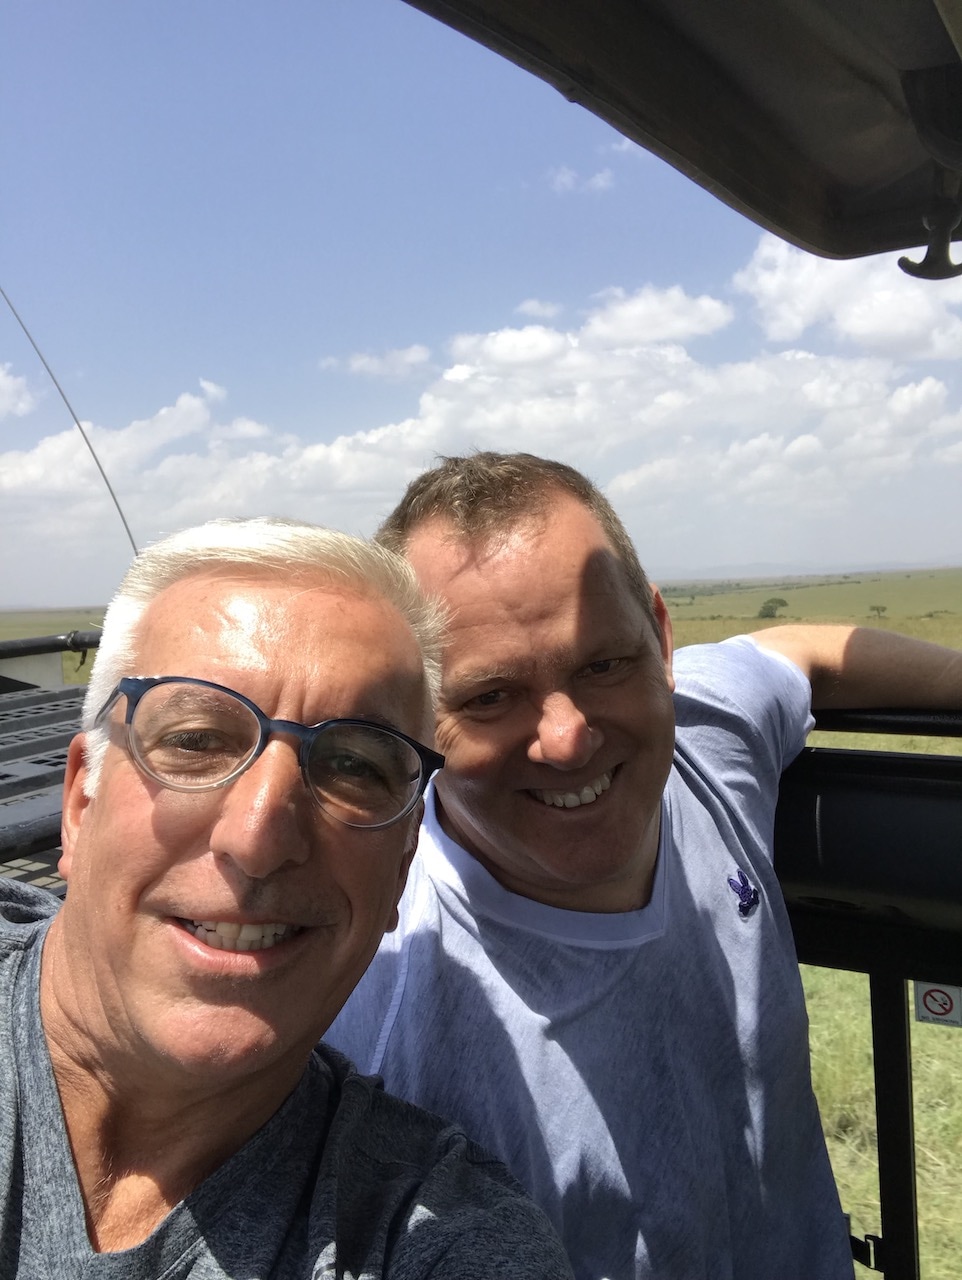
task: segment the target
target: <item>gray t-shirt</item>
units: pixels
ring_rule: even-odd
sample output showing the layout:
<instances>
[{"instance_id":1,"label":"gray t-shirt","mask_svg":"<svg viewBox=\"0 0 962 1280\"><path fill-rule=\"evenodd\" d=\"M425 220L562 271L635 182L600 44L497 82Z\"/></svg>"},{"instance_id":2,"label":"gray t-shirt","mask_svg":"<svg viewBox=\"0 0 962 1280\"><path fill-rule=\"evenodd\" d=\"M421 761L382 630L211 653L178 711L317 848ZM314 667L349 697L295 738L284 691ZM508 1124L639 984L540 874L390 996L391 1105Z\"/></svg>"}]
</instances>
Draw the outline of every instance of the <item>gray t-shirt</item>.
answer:
<instances>
[{"instance_id":1,"label":"gray t-shirt","mask_svg":"<svg viewBox=\"0 0 962 1280\"><path fill-rule=\"evenodd\" d=\"M176 1207L140 1246L113 1253L94 1253L87 1236L83 1206L39 1014L39 977L42 938L58 901L43 892L0 879L0 1018L6 1032L0 1040L0 1275L5 1280L181 1280L303 1280L308 1277L475 1278L570 1277L562 1250L540 1211L522 1193L505 1170L448 1123L385 1094L377 1081L358 1075L341 1055L321 1047L312 1057L298 1086L266 1125Z\"/></svg>"},{"instance_id":2,"label":"gray t-shirt","mask_svg":"<svg viewBox=\"0 0 962 1280\"><path fill-rule=\"evenodd\" d=\"M809 684L795 666L744 639L680 650L676 655L676 753L662 808L661 839L652 900L642 911L604 915L560 910L510 894L440 830L431 800L396 932L386 936L374 963L328 1035L366 1069L383 1073L388 1089L456 1120L506 1162L556 1224L580 1280L839 1280L853 1275L850 1247L811 1089L805 1006L791 931L772 863L773 822L780 772L800 749L811 721Z\"/></svg>"}]
</instances>

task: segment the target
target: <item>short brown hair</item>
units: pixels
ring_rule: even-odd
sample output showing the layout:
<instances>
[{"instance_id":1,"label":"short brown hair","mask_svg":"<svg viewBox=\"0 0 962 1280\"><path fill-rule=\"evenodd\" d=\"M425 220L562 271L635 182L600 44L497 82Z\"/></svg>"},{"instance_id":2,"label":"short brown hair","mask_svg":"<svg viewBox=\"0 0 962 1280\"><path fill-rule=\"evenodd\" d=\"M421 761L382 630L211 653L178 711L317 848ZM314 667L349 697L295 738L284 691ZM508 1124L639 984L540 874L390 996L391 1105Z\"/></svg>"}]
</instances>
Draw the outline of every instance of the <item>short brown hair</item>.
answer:
<instances>
[{"instance_id":1,"label":"short brown hair","mask_svg":"<svg viewBox=\"0 0 962 1280\"><path fill-rule=\"evenodd\" d=\"M412 480L399 503L381 524L375 536L379 543L404 555L410 533L429 520L440 519L452 523L456 535L470 542L492 538L526 517L543 515L555 496L569 493L595 516L625 569L628 585L650 619L656 623L651 587L624 524L600 489L579 471L566 464L525 453L503 454L484 450L465 456L442 457L438 465Z\"/></svg>"}]
</instances>

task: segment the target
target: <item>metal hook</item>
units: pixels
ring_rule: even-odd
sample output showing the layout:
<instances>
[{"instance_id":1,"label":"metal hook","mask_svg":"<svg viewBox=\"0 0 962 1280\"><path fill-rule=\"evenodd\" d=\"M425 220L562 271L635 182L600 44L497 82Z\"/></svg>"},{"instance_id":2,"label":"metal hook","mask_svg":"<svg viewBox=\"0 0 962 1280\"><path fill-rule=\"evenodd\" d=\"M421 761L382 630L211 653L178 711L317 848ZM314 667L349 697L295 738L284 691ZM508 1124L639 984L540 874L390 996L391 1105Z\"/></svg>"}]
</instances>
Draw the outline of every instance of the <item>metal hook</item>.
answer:
<instances>
[{"instance_id":1,"label":"metal hook","mask_svg":"<svg viewBox=\"0 0 962 1280\"><path fill-rule=\"evenodd\" d=\"M930 233L925 257L920 263L903 256L898 259L898 265L906 273L913 277L931 280L949 279L962 275L962 265L952 262L949 252L953 232L962 220L962 207L955 200L943 198L938 200L932 212L924 217L923 224Z\"/></svg>"}]
</instances>

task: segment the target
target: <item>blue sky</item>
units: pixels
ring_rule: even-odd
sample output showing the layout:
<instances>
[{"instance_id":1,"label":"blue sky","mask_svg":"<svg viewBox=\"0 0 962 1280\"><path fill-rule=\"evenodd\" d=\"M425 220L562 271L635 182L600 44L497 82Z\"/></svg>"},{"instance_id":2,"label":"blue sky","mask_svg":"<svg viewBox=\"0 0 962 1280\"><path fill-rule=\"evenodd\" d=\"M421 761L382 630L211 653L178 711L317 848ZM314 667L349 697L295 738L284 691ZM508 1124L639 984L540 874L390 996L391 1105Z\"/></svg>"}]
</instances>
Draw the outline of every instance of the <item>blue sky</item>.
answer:
<instances>
[{"instance_id":1,"label":"blue sky","mask_svg":"<svg viewBox=\"0 0 962 1280\"><path fill-rule=\"evenodd\" d=\"M923 285L900 274L892 258L829 263L779 243L537 80L397 0L290 0L277 6L223 0L144 6L113 0L12 0L6 9L0 125L6 189L0 212L0 281L34 334L94 441L139 543L213 515L280 512L369 534L409 479L441 452L517 447L568 459L603 484L625 518L654 577L662 579L770 564L793 570L962 562L962 381L962 281ZM130 559L122 529L82 441L11 315L0 312L0 538L0 608L105 601Z\"/></svg>"}]
</instances>

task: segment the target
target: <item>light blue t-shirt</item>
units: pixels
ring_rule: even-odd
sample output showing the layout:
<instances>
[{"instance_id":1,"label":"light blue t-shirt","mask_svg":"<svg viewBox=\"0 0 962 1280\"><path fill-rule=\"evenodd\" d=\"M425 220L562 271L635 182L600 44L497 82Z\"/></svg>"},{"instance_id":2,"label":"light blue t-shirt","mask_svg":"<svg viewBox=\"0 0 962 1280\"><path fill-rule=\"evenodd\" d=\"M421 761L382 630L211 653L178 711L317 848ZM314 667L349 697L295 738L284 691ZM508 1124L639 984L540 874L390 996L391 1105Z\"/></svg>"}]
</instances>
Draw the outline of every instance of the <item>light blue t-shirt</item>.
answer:
<instances>
[{"instance_id":1,"label":"light blue t-shirt","mask_svg":"<svg viewBox=\"0 0 962 1280\"><path fill-rule=\"evenodd\" d=\"M439 829L431 800L395 933L387 936L373 965L327 1037L402 1096L452 1118L503 1159L555 1222L581 1280L852 1280L851 1252L811 1087L806 1013L791 931L772 863L773 822L780 773L801 748L810 725L810 687L795 666L744 638L681 650L676 654L676 752L663 802L660 846L652 899L643 910L619 915L564 911L512 895Z\"/></svg>"}]
</instances>

